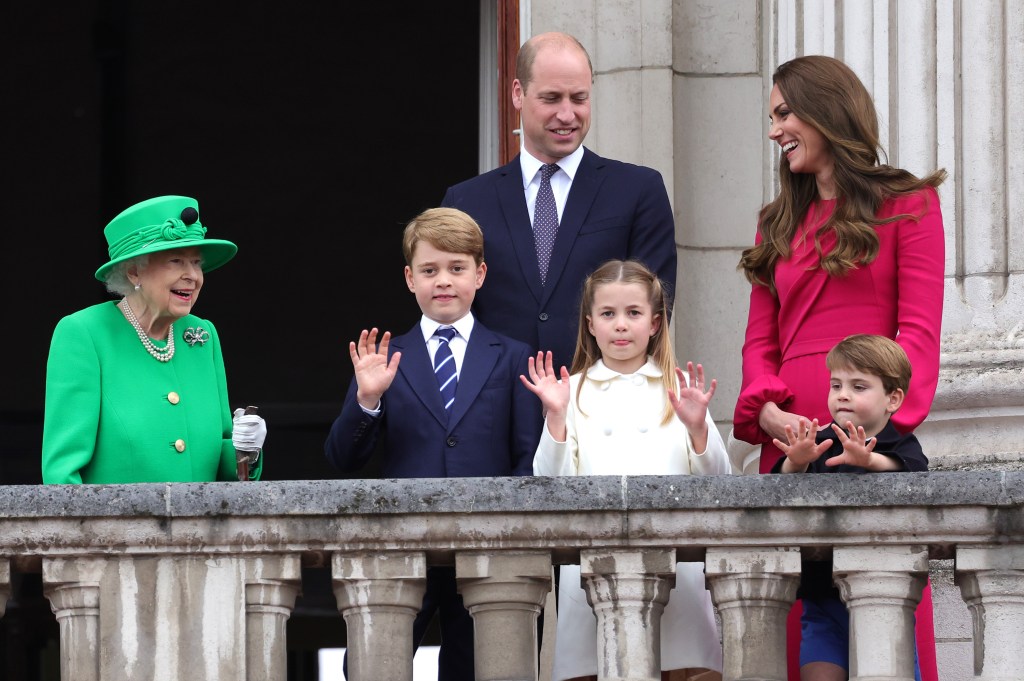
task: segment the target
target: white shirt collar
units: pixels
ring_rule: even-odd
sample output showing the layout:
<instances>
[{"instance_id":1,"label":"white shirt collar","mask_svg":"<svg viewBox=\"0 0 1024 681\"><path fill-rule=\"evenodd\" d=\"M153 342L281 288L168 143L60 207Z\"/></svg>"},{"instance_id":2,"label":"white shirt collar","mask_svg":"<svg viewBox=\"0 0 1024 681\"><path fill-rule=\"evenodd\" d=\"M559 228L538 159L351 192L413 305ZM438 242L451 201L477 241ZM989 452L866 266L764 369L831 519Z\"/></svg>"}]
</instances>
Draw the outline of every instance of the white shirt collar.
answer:
<instances>
[{"instance_id":1,"label":"white shirt collar","mask_svg":"<svg viewBox=\"0 0 1024 681\"><path fill-rule=\"evenodd\" d=\"M439 326L453 326L459 334L467 343L472 332L475 322L473 315L470 311L463 317L451 324L443 324L429 318L425 315L421 316L420 327L425 341L429 340L436 332Z\"/></svg>"},{"instance_id":2,"label":"white shirt collar","mask_svg":"<svg viewBox=\"0 0 1024 681\"><path fill-rule=\"evenodd\" d=\"M523 176L523 185L524 189L529 185L540 171L541 167L546 164L532 156L524 147L520 150L520 163ZM569 177L570 181L574 178L584 155L584 148L582 145L569 155L558 160L557 164L564 173Z\"/></svg>"}]
</instances>

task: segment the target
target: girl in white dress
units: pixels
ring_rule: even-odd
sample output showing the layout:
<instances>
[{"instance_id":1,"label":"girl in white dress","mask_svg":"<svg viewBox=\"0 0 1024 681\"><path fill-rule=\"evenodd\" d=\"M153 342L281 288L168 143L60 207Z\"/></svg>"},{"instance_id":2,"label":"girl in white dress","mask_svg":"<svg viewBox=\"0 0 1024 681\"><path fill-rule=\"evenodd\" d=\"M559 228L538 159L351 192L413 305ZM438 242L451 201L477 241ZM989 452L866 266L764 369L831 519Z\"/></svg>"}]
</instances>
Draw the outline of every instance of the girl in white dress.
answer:
<instances>
[{"instance_id":1,"label":"girl in white dress","mask_svg":"<svg viewBox=\"0 0 1024 681\"><path fill-rule=\"evenodd\" d=\"M585 282L580 312L580 326L571 375L563 365L557 374L549 351L529 360L529 380L521 376L525 385L540 398L546 413L545 426L534 461L534 475L623 475L724 474L731 472L725 445L706 408L717 387L714 379L707 386L702 366L687 362L688 378L676 364L667 329L667 299L659 278L639 262L614 260L602 265ZM722 671L722 652L701 563L678 563L675 584L662 618L662 670L701 668ZM593 675L597 672L596 619L581 586L579 566L562 566L559 587L553 681Z\"/></svg>"}]
</instances>

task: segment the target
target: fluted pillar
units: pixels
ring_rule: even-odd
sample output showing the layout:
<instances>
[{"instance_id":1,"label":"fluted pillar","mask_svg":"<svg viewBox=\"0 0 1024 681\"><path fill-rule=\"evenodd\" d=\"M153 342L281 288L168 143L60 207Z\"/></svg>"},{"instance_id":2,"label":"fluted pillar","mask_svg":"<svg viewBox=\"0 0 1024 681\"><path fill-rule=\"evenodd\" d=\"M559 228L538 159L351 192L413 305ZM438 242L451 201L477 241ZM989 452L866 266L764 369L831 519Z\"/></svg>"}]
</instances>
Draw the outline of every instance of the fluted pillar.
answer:
<instances>
[{"instance_id":1,"label":"fluted pillar","mask_svg":"<svg viewBox=\"0 0 1024 681\"><path fill-rule=\"evenodd\" d=\"M767 548L708 548L705 559L705 571L711 594L722 619L724 664L723 677L726 681L786 681L786 618L793 603L799 582L801 566L800 550L796 547Z\"/></svg>"},{"instance_id":2,"label":"fluted pillar","mask_svg":"<svg viewBox=\"0 0 1024 681\"><path fill-rule=\"evenodd\" d=\"M1024 547L1017 545L958 549L956 559L956 580L971 613L974 638L974 671L976 681L1010 681L1024 678L1024 640L1021 635L1024 630Z\"/></svg>"},{"instance_id":3,"label":"fluted pillar","mask_svg":"<svg viewBox=\"0 0 1024 681\"><path fill-rule=\"evenodd\" d=\"M58 620L60 631L60 660L62 681L100 681L99 617L100 613L100 584L106 561L100 558L58 558L43 560L43 575L44 591Z\"/></svg>"},{"instance_id":4,"label":"fluted pillar","mask_svg":"<svg viewBox=\"0 0 1024 681\"><path fill-rule=\"evenodd\" d=\"M658 681L661 677L661 618L675 580L676 555L674 550L658 549L654 550L632 550L581 551L581 582L597 619L597 662L598 678L603 681Z\"/></svg>"},{"instance_id":5,"label":"fluted pillar","mask_svg":"<svg viewBox=\"0 0 1024 681\"><path fill-rule=\"evenodd\" d=\"M246 613L246 681L279 681L287 677L286 632L286 623L293 609L301 585L301 570L299 554L250 557L245 558L247 573L245 587Z\"/></svg>"},{"instance_id":6,"label":"fluted pillar","mask_svg":"<svg viewBox=\"0 0 1024 681\"><path fill-rule=\"evenodd\" d=\"M412 681L413 647L412 643L413 621L421 608L426 586L426 556L420 552L396 552L376 554L333 554L332 559L332 573L336 600L347 625L348 659L348 678L354 681Z\"/></svg>"},{"instance_id":7,"label":"fluted pillar","mask_svg":"<svg viewBox=\"0 0 1024 681\"><path fill-rule=\"evenodd\" d=\"M850 681L914 681L914 611L920 600L928 572L928 551L924 546L858 546L837 548L833 551L833 570L836 583L849 611L850 627Z\"/></svg>"},{"instance_id":8,"label":"fluted pillar","mask_svg":"<svg viewBox=\"0 0 1024 681\"><path fill-rule=\"evenodd\" d=\"M545 599L551 588L551 560L549 552L505 553L491 553L474 552L456 554L456 574L458 586L465 606L474 619L475 676L477 681L535 681L538 671L537 620Z\"/></svg>"}]
</instances>

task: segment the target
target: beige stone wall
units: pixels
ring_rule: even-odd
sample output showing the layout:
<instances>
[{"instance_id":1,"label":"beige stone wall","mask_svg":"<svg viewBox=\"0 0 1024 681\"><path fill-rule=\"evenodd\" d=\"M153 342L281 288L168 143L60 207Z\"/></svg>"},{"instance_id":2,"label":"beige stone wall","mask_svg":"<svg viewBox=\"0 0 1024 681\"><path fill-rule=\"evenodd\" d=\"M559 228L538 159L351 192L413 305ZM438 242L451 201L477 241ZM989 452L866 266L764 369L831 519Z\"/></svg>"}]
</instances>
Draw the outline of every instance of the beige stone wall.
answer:
<instances>
[{"instance_id":1,"label":"beige stone wall","mask_svg":"<svg viewBox=\"0 0 1024 681\"><path fill-rule=\"evenodd\" d=\"M741 377L741 352L749 288L735 268L741 251L752 242L757 209L774 195L776 151L765 138L770 77L776 65L801 54L829 54L848 62L871 91L879 111L883 146L891 163L923 175L944 166L950 177L940 190L946 231L945 301L940 382L930 418L918 431L935 468L1024 468L1024 94L1024 4L1018 0L899 0L664 0L638 3L591 0L528 0L528 33L560 29L577 35L593 54L596 69L593 126L586 145L604 155L652 166L663 172L675 210L679 266L674 325L678 359L701 361L720 384L711 413L727 433ZM964 678L964 606L954 586L935 574L940 663L949 680Z\"/></svg>"}]
</instances>

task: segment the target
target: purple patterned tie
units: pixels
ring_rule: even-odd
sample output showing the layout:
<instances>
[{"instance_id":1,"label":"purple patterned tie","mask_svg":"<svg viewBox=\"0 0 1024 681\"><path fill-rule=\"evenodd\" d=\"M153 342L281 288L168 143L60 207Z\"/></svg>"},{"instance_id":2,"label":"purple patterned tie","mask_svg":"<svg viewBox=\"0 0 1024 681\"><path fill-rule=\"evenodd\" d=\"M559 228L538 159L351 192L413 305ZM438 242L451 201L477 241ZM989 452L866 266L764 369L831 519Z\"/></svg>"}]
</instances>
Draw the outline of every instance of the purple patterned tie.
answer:
<instances>
[{"instance_id":1,"label":"purple patterned tie","mask_svg":"<svg viewBox=\"0 0 1024 681\"><path fill-rule=\"evenodd\" d=\"M535 206L533 227L541 281L543 286L546 281L550 259L558 228L558 213L549 178L560 168L557 164L547 164L541 167L541 182L536 199Z\"/></svg>"}]
</instances>

